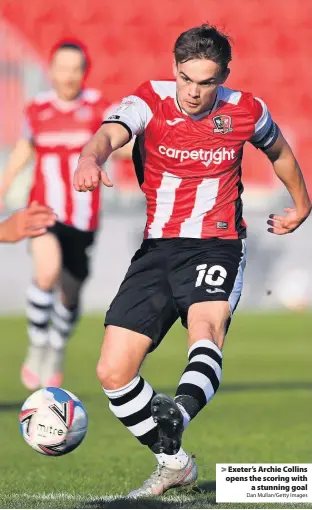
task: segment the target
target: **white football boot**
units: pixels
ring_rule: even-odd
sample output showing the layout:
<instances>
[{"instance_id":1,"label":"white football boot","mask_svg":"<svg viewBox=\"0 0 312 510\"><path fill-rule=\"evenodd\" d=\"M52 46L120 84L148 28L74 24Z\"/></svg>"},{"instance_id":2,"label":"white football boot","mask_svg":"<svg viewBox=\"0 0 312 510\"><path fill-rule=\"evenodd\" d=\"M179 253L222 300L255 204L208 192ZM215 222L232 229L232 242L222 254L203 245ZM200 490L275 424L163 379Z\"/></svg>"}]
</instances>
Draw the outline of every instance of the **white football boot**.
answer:
<instances>
[{"instance_id":1,"label":"white football boot","mask_svg":"<svg viewBox=\"0 0 312 510\"><path fill-rule=\"evenodd\" d=\"M192 457L189 455L189 459L185 467L181 469L171 469L163 465L159 464L155 472L145 481L141 487L129 493L127 498L135 498L157 496L164 494L169 489L189 486L190 488L196 481L198 476L197 467Z\"/></svg>"},{"instance_id":2,"label":"white football boot","mask_svg":"<svg viewBox=\"0 0 312 510\"><path fill-rule=\"evenodd\" d=\"M21 381L27 390L33 391L41 387L40 376L40 372L45 352L45 347L39 347L31 345L28 348L27 356L21 368Z\"/></svg>"},{"instance_id":3,"label":"white football boot","mask_svg":"<svg viewBox=\"0 0 312 510\"><path fill-rule=\"evenodd\" d=\"M28 390L33 391L40 388L41 386L40 374L47 347L48 336L46 331L41 331L39 327L36 331L33 326L30 335L36 340L36 344L33 342L29 341L26 358L22 365L21 370L21 380L23 384Z\"/></svg>"},{"instance_id":4,"label":"white football boot","mask_svg":"<svg viewBox=\"0 0 312 510\"><path fill-rule=\"evenodd\" d=\"M41 387L61 387L64 375L64 367L65 349L65 345L61 348L57 349L48 344L41 368L40 375Z\"/></svg>"}]
</instances>

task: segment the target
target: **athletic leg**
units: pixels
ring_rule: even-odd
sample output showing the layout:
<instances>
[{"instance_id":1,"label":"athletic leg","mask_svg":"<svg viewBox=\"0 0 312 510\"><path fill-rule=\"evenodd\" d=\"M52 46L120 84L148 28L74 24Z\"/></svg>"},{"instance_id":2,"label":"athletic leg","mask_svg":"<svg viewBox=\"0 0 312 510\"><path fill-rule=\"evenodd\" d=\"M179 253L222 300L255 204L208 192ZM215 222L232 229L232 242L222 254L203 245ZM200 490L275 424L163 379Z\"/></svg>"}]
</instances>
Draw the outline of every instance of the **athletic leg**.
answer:
<instances>
[{"instance_id":1,"label":"athletic leg","mask_svg":"<svg viewBox=\"0 0 312 510\"><path fill-rule=\"evenodd\" d=\"M147 353L156 348L178 316L172 300L172 293L166 277L165 265L160 251L151 249L149 243L143 243L143 248L137 252L126 276L108 312L105 323L107 327L101 355L97 370L104 391L110 401L110 408L117 418L131 431L141 444L147 446L154 452L159 463L157 470L141 487L130 494L131 498L162 493L172 486L180 483L189 483L190 479L189 467L185 470L178 462L173 470L163 463L160 458L163 445L166 449L166 442L160 442L158 427L152 417L151 403L155 392L147 382L139 374L140 367ZM190 469L194 478L193 463Z\"/></svg>"},{"instance_id":2,"label":"athletic leg","mask_svg":"<svg viewBox=\"0 0 312 510\"><path fill-rule=\"evenodd\" d=\"M51 324L49 332L49 345L44 365L44 376L42 380L42 386L52 386L57 387L61 386L64 374L64 367L66 350L68 342L78 322L80 315L80 295L84 284L89 274L89 249L94 240L94 232L87 232L81 231L73 227L61 224L60 229L60 236L63 260L59 283L59 290L55 297L51 318Z\"/></svg>"},{"instance_id":3,"label":"athletic leg","mask_svg":"<svg viewBox=\"0 0 312 510\"><path fill-rule=\"evenodd\" d=\"M181 443L183 431L191 420L199 413L214 396L219 387L222 373L222 350L226 333L231 316L235 309L239 300L242 288L243 271L245 266L245 247L241 240L229 244L221 241L208 240L212 242L207 244L210 249L202 251L206 243L194 243L194 248L190 250L191 257L185 261L184 270L177 275L173 273L172 282L174 286L174 293L183 323L188 329L188 356L189 362L183 373L178 386L174 400L162 395L156 395L153 401L154 409L153 415L158 417L165 435L173 439L176 450ZM185 257L189 256L185 249ZM167 415L170 408L172 414Z\"/></svg>"},{"instance_id":4,"label":"athletic leg","mask_svg":"<svg viewBox=\"0 0 312 510\"><path fill-rule=\"evenodd\" d=\"M27 355L21 370L21 379L26 388L32 391L41 386L41 372L43 360L48 343L49 324L51 316L54 298L54 290L60 275L61 265L62 261L60 244L56 236L49 232L43 236L35 238L30 241L30 246L34 267L34 276L33 281L29 287L27 293L27 302L26 313L28 321L28 332L29 342Z\"/></svg>"}]
</instances>

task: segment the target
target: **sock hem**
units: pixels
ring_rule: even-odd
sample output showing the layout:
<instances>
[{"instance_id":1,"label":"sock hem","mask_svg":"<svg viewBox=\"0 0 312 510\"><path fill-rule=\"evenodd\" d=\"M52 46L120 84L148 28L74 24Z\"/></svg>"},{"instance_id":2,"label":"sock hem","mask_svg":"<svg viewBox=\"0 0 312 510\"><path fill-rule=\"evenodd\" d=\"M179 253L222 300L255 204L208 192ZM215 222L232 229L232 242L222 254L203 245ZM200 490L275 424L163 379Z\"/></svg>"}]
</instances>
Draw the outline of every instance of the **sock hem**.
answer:
<instances>
[{"instance_id":1,"label":"sock hem","mask_svg":"<svg viewBox=\"0 0 312 510\"><path fill-rule=\"evenodd\" d=\"M105 394L110 398L117 398L122 396L130 391L136 387L140 380L140 376L138 374L135 378L126 385L117 389L113 390L109 390L102 387Z\"/></svg>"}]
</instances>

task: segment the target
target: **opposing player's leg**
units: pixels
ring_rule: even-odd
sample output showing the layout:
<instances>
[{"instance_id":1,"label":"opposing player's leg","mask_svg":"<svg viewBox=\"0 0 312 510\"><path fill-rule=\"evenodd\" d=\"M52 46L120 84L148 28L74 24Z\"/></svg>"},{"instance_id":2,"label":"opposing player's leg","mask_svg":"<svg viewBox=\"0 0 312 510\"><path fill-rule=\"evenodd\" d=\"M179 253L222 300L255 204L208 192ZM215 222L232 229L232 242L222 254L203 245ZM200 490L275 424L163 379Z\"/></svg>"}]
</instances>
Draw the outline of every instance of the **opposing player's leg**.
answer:
<instances>
[{"instance_id":1,"label":"opposing player's leg","mask_svg":"<svg viewBox=\"0 0 312 510\"><path fill-rule=\"evenodd\" d=\"M41 372L43 360L48 343L49 322L51 317L54 297L54 288L59 278L62 261L61 251L59 242L56 236L49 232L42 236L35 238L30 241L30 247L34 268L34 276L32 284L28 287L26 313L28 321L28 333L29 341L27 355L21 370L21 380L27 389L33 390L41 386Z\"/></svg>"},{"instance_id":2,"label":"opposing player's leg","mask_svg":"<svg viewBox=\"0 0 312 510\"><path fill-rule=\"evenodd\" d=\"M190 483L198 476L193 461L183 450L173 458L166 453L171 442L160 441L158 427L152 417L151 403L155 392L148 383L139 374L140 367L147 353L156 348L178 316L172 298L172 293L165 274L165 265L159 252L154 253L153 249L149 250L150 243L143 243L144 249L139 250L133 259L128 272L106 316L106 333L97 372L104 390L110 401L110 408L117 418L132 432L142 445L149 447L155 454L158 461L157 471L138 489L131 493L130 497L148 496L161 494L172 486ZM169 456L171 463L166 462Z\"/></svg>"},{"instance_id":3,"label":"opposing player's leg","mask_svg":"<svg viewBox=\"0 0 312 510\"><path fill-rule=\"evenodd\" d=\"M62 268L59 281L59 288L54 300L49 333L49 346L45 357L41 380L42 386L50 386L59 387L62 383L64 372L65 355L68 341L74 331L80 316L80 296L83 285L87 278L89 273L89 249L94 240L94 232L82 232L75 228L66 225L60 224L59 229L59 235L62 252Z\"/></svg>"},{"instance_id":4,"label":"opposing player's leg","mask_svg":"<svg viewBox=\"0 0 312 510\"><path fill-rule=\"evenodd\" d=\"M174 293L177 297L176 301L183 323L188 329L188 356L189 362L182 375L174 401L165 395L156 395L152 403L153 416L157 417L165 436L170 438L177 449L181 443L182 433L188 424L206 405L213 397L219 388L222 372L222 350L227 329L232 315L238 303L242 289L243 275L245 264L245 244L241 241L227 242L211 240L208 251L204 253L194 249L192 259L185 262L183 274L179 271L178 278L173 277Z\"/></svg>"}]
</instances>

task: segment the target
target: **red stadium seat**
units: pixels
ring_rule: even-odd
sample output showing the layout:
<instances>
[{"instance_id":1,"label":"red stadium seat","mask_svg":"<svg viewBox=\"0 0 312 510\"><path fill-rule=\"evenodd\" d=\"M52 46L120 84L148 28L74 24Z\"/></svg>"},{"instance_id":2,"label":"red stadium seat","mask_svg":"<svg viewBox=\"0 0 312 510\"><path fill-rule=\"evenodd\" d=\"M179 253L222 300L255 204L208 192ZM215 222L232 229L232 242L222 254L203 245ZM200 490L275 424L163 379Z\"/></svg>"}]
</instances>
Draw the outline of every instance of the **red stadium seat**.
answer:
<instances>
[{"instance_id":1,"label":"red stadium seat","mask_svg":"<svg viewBox=\"0 0 312 510\"><path fill-rule=\"evenodd\" d=\"M306 126L305 117L312 114L311 92L312 88L312 73L309 63L312 23L312 0L289 0L283 3L278 0L267 2L259 0L227 0L223 2L216 0L194 0L191 5L188 0L166 0L165 4L158 0L150 0L147 5L143 0L135 0L120 3L109 0L77 0L73 9L71 3L60 0L32 0L31 6L24 2L13 2L9 0L0 0L0 7L4 16L33 47L44 63L46 63L52 46L63 37L81 39L87 47L92 59L92 66L88 79L88 85L102 88L108 99L114 101L133 91L141 82L150 79L170 78L172 74L172 51L174 42L179 33L190 26L207 22L216 24L234 38L232 71L228 84L233 87L251 91L265 100L276 118L288 118L296 133L299 156L304 164L309 165L306 136L302 126ZM257 163L255 172L262 178L262 164Z\"/></svg>"}]
</instances>

